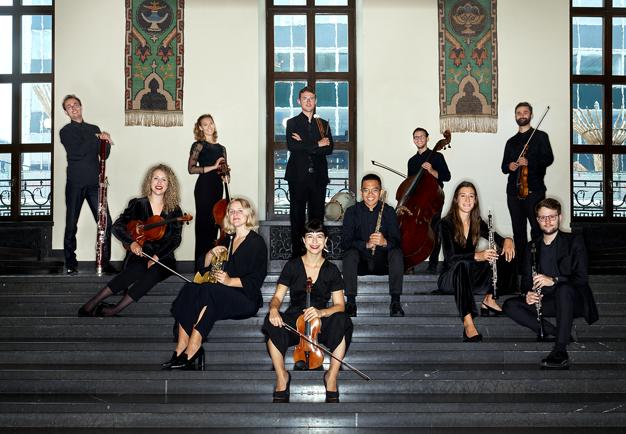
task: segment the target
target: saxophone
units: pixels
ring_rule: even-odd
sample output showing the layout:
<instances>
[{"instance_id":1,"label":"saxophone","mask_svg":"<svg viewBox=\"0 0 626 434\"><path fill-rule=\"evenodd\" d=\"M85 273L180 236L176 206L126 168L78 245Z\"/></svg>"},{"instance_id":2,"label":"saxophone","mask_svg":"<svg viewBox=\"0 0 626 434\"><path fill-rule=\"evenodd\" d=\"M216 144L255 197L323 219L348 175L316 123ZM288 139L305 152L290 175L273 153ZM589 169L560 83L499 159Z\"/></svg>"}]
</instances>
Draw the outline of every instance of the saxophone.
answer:
<instances>
[{"instance_id":1,"label":"saxophone","mask_svg":"<svg viewBox=\"0 0 626 434\"><path fill-rule=\"evenodd\" d=\"M378 215L377 220L376 226L374 232L379 232L382 223L382 219L385 203L386 195L386 191L382 189L380 199L381 203L381 207ZM376 249L376 245L371 246L371 254L374 255Z\"/></svg>"},{"instance_id":2,"label":"saxophone","mask_svg":"<svg viewBox=\"0 0 626 434\"><path fill-rule=\"evenodd\" d=\"M108 141L104 139L100 139L100 150L99 154L100 160L98 200L97 217L96 257L96 274L101 277L103 273L104 249L104 245L106 240L107 218L107 196L108 180L105 173L106 163L106 148Z\"/></svg>"},{"instance_id":3,"label":"saxophone","mask_svg":"<svg viewBox=\"0 0 626 434\"><path fill-rule=\"evenodd\" d=\"M488 216L488 248L492 249L497 251L497 247L495 241L494 231L493 226L493 220L491 211L490 209ZM494 261L490 261L492 272L493 299L497 299L497 282L498 278L497 273L497 260L492 260Z\"/></svg>"},{"instance_id":4,"label":"saxophone","mask_svg":"<svg viewBox=\"0 0 626 434\"><path fill-rule=\"evenodd\" d=\"M545 336L545 333L543 325L543 312L542 308L541 295L542 289L543 288L539 287L534 290L539 297L538 301L535 305L537 314L537 321L539 326L538 330L537 335L538 340L543 340ZM533 241L531 244L531 273L533 278L538 274L537 269L536 250L536 246Z\"/></svg>"},{"instance_id":5,"label":"saxophone","mask_svg":"<svg viewBox=\"0 0 626 434\"><path fill-rule=\"evenodd\" d=\"M232 243L232 237L231 237L228 248L225 250L221 250L217 253L213 253L209 266L209 270L202 275L197 271L192 282L201 284L204 283L218 283L217 277L217 273L224 270L225 263L229 260L229 254Z\"/></svg>"}]
</instances>

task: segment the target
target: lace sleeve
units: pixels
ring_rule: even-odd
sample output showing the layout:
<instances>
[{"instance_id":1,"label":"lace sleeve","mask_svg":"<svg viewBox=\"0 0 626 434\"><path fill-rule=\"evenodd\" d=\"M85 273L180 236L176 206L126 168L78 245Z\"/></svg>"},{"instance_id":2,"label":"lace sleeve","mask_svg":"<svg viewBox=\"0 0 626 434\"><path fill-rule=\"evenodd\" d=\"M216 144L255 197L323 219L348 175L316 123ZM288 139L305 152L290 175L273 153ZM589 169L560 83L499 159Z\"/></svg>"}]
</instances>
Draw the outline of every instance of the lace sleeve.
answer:
<instances>
[{"instance_id":1,"label":"lace sleeve","mask_svg":"<svg viewBox=\"0 0 626 434\"><path fill-rule=\"evenodd\" d=\"M197 165L199 155L203 147L202 142L196 142L192 145L188 162L188 174L200 174L204 173L204 168Z\"/></svg>"}]
</instances>

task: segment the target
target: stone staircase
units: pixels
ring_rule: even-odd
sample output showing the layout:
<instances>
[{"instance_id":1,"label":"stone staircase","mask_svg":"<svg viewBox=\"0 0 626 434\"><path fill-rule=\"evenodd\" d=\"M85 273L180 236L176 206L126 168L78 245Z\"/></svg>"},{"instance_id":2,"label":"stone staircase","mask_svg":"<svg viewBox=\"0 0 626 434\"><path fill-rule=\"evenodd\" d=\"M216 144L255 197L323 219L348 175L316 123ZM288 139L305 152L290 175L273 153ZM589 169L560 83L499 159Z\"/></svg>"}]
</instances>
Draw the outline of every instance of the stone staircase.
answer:
<instances>
[{"instance_id":1,"label":"stone staircase","mask_svg":"<svg viewBox=\"0 0 626 434\"><path fill-rule=\"evenodd\" d=\"M115 318L78 318L75 311L108 280L85 272L76 276L0 276L0 432L23 433L102 433L298 432L556 433L622 433L626 431L626 287L623 276L592 276L591 280L602 319L590 327L581 318L575 321L578 341L568 348L573 367L568 371L541 371L537 362L551 350L551 343L536 343L533 335L504 317L478 318L477 323L486 340L479 344L461 343L462 327L451 296L431 295L436 286L436 276L406 275L403 302L406 318L388 317L387 279L378 277L359 278L358 317L354 319L354 336L347 360L373 378L369 383L345 369L340 376L341 404L325 404L321 371L292 371L291 404L271 404L274 377L260 330L267 304L254 319L218 322L205 345L206 371L161 371L160 363L169 358L174 347L169 307L182 284L174 276L158 285L146 297ZM263 288L266 303L273 292L277 276L269 275Z\"/></svg>"}]
</instances>

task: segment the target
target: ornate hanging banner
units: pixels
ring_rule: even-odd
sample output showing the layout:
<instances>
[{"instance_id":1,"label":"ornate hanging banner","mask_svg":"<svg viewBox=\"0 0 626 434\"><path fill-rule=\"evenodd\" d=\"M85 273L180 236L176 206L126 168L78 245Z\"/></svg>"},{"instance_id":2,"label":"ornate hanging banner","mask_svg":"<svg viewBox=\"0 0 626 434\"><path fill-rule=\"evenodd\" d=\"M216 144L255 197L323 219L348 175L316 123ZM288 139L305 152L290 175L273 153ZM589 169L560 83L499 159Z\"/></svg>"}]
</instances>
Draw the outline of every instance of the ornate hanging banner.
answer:
<instances>
[{"instance_id":1,"label":"ornate hanging banner","mask_svg":"<svg viewBox=\"0 0 626 434\"><path fill-rule=\"evenodd\" d=\"M125 80L126 84L125 95L125 125L130 126L140 125L147 126L183 126L183 120L183 20L184 0L126 0L126 13Z\"/></svg>"},{"instance_id":2,"label":"ornate hanging banner","mask_svg":"<svg viewBox=\"0 0 626 434\"><path fill-rule=\"evenodd\" d=\"M438 0L439 30L440 115L440 128L442 132L448 129L454 132L484 132L495 133L497 129L497 45L496 22L496 0Z\"/></svg>"}]
</instances>

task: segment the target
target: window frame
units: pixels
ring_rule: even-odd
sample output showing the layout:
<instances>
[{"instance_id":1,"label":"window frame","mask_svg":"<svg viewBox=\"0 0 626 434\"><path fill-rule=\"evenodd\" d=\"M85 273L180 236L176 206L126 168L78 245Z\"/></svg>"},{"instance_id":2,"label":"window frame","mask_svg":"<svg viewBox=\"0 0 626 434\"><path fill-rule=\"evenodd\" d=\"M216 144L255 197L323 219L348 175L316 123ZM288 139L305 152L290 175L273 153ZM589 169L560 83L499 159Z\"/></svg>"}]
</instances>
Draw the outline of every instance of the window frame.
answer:
<instances>
[{"instance_id":1,"label":"window frame","mask_svg":"<svg viewBox=\"0 0 626 434\"><path fill-rule=\"evenodd\" d=\"M26 6L22 5L22 0L14 0L13 6L0 6L0 16L12 16L12 70L10 74L0 74L0 84L11 84L11 96L12 100L11 113L11 144L0 144L0 154L11 154L11 178L10 189L11 199L10 216L0 216L0 222L52 221L54 205L54 119L55 89L54 85L55 49L55 4L53 0L51 5L40 5ZM21 215L21 170L22 156L29 153L50 153L50 202L48 215ZM50 83L51 110L50 117L50 143L22 144L22 85L30 83ZM51 15L51 73L22 73L22 17L30 15Z\"/></svg>"},{"instance_id":2,"label":"window frame","mask_svg":"<svg viewBox=\"0 0 626 434\"><path fill-rule=\"evenodd\" d=\"M613 7L612 0L604 0L602 7L575 7L570 0L570 51L569 55L570 75L569 97L570 105L570 200L570 213L572 222L580 223L589 222L626 222L626 217L614 217L613 194L613 157L617 155L626 155L626 143L622 145L613 145L613 94L613 86L626 86L626 75L613 75L613 18L626 18L626 7ZM573 127L574 112L572 95L574 86L579 84L584 85L603 85L602 96L602 107L603 143L599 145L589 144L576 144L574 138L576 133ZM576 206L573 163L576 154L601 155L603 160L602 169L602 208L604 216L575 216ZM601 18L603 31L602 40L602 74L574 74L573 69L574 32L572 31L574 19L580 17Z\"/></svg>"},{"instance_id":3,"label":"window frame","mask_svg":"<svg viewBox=\"0 0 626 434\"><path fill-rule=\"evenodd\" d=\"M355 0L347 0L347 6L315 6L315 0L306 0L306 5L290 6L273 6L273 0L266 0L266 109L266 220L288 220L290 214L276 214L274 205L275 183L274 152L287 149L286 141L275 141L274 132L275 106L274 93L275 82L282 81L304 81L313 87L317 81L331 80L336 81L346 81L348 85L348 123L349 137L347 142L338 142L333 133L334 143L334 150L348 151L349 158L348 169L348 187L351 191L355 191L356 166L356 145L357 141L356 126L356 87L357 83L356 58ZM315 18L316 14L333 15L346 15L348 20L348 72L315 72ZM307 70L300 72L274 72L274 19L275 15L305 15L307 24L307 43L306 56Z\"/></svg>"}]
</instances>

